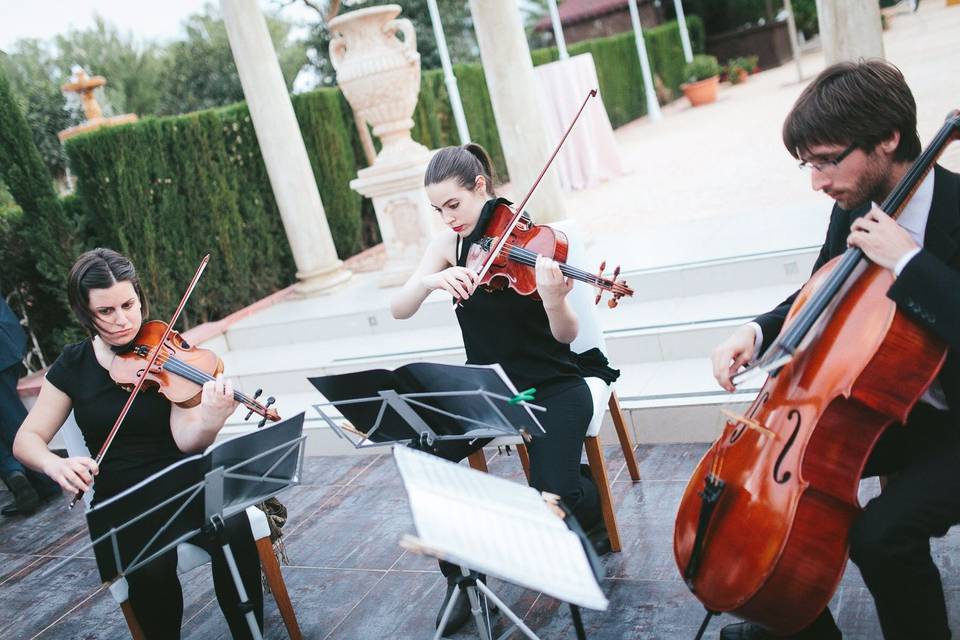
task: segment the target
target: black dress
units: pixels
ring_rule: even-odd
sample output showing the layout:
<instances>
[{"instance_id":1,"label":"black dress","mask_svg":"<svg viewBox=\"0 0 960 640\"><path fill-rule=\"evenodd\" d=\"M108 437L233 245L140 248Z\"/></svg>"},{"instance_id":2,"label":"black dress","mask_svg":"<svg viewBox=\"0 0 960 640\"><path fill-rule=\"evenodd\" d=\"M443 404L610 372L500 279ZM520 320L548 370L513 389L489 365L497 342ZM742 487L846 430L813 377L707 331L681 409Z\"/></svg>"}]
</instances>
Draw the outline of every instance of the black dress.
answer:
<instances>
[{"instance_id":1,"label":"black dress","mask_svg":"<svg viewBox=\"0 0 960 640\"><path fill-rule=\"evenodd\" d=\"M131 406L128 414L103 460L94 487L94 505L122 491L188 455L179 450L173 438L170 425L171 403L156 391L141 391ZM89 450L96 456L130 394L117 385L97 360L91 339L67 346L47 372L45 379L70 397L75 418ZM150 640L179 638L183 607L181 586L176 572L177 556L174 549L126 576L129 586L129 599L140 625ZM259 560L247 517L242 513L226 521L227 534L244 584L262 628L262 592ZM239 609L239 599L221 548L201 534L188 541L205 549L211 554L215 591L232 633L237 638L250 637L249 628ZM100 574L105 582L117 576Z\"/></svg>"},{"instance_id":2,"label":"black dress","mask_svg":"<svg viewBox=\"0 0 960 640\"><path fill-rule=\"evenodd\" d=\"M588 470L582 469L580 463L584 438L593 414L592 398L583 377L587 370L581 358L571 352L570 346L554 339L542 302L507 289L498 290L479 287L456 311L464 342L468 364L499 364L518 389L536 388L535 403L547 408L546 412L537 416L546 431L545 437L535 438L529 445L531 486L560 496L586 531L601 522L599 495ZM470 246L481 239L495 206L502 198L486 202L476 228L459 247L457 264L464 267ZM449 459L461 459L484 444L474 442L472 446L464 442L442 449L440 454ZM597 352L588 373L613 381L619 374L607 366L605 360L596 363Z\"/></svg>"}]
</instances>

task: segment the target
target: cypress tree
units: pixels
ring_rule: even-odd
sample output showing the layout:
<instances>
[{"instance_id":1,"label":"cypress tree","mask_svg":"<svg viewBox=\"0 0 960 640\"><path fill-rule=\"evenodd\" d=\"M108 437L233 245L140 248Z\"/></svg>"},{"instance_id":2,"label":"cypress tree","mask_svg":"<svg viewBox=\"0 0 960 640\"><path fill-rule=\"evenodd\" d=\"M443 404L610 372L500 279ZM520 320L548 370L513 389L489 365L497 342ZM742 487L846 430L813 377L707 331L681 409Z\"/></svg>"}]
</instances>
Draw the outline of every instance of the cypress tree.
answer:
<instances>
[{"instance_id":1,"label":"cypress tree","mask_svg":"<svg viewBox=\"0 0 960 640\"><path fill-rule=\"evenodd\" d=\"M5 71L0 66L0 175L23 212L24 222L23 234L42 280L39 284L42 292L60 302L67 315L65 280L72 258L69 225L53 186L51 177L33 140L30 128L14 97Z\"/></svg>"}]
</instances>

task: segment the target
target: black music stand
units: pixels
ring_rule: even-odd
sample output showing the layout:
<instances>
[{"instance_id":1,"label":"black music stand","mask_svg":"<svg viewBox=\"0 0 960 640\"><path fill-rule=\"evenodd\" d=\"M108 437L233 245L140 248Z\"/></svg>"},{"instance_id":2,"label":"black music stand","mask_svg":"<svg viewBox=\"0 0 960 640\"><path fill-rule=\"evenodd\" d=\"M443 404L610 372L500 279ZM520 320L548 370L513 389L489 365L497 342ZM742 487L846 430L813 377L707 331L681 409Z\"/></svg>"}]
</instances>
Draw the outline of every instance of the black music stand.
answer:
<instances>
[{"instance_id":1,"label":"black music stand","mask_svg":"<svg viewBox=\"0 0 960 640\"><path fill-rule=\"evenodd\" d=\"M432 363L413 363L391 371L382 369L310 378L311 382L329 402L312 405L333 432L360 448L405 444L426 451L435 452L437 443L454 440L471 440L516 435L527 441L546 433L532 412L546 410L526 400L535 400L535 393L519 393L499 365L452 365ZM323 409L333 405L350 424L341 425Z\"/></svg>"},{"instance_id":2,"label":"black music stand","mask_svg":"<svg viewBox=\"0 0 960 640\"><path fill-rule=\"evenodd\" d=\"M300 482L305 437L302 433L304 413L292 418L208 447L203 454L194 455L178 462L87 511L86 516L92 542L80 551L93 547L101 576L106 582L127 575L203 531L221 544L253 637L259 639L261 634L240 577L232 551L224 537L223 520Z\"/></svg>"}]
</instances>

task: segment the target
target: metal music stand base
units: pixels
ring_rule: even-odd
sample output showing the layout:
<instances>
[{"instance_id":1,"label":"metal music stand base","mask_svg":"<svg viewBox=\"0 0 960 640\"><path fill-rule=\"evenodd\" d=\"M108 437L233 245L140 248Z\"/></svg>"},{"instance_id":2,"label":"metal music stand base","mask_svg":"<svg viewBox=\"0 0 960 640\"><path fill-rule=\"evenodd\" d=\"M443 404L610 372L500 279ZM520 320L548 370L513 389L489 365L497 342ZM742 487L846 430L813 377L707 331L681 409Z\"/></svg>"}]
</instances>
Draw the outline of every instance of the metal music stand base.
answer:
<instances>
[{"instance_id":1,"label":"metal music stand base","mask_svg":"<svg viewBox=\"0 0 960 640\"><path fill-rule=\"evenodd\" d=\"M465 568L461 567L462 578L453 594L444 611L433 640L440 640L461 592L465 592L471 603L471 613L474 618L481 640L493 640L492 628L489 603L485 610L481 605L480 597L483 597L495 606L513 623L497 640L504 640L512 634L515 628L519 629L529 640L540 640L538 636L507 606L494 593L483 581L478 579L478 574L472 572ZM582 624L579 608L575 605L570 605L575 628L579 640L585 640L586 636Z\"/></svg>"}]
</instances>

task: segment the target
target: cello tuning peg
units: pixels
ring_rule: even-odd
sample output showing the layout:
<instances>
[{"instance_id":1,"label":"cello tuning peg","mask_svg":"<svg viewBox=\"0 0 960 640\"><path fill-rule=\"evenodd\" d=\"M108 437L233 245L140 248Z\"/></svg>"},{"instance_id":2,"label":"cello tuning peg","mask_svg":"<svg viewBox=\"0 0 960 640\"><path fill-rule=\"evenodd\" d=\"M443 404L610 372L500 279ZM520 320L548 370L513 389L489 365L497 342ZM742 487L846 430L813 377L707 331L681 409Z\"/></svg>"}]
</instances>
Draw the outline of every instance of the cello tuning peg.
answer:
<instances>
[{"instance_id":1,"label":"cello tuning peg","mask_svg":"<svg viewBox=\"0 0 960 640\"><path fill-rule=\"evenodd\" d=\"M600 303L602 296L602 289L601 291L597 293L595 300L595 305L597 305Z\"/></svg>"},{"instance_id":2,"label":"cello tuning peg","mask_svg":"<svg viewBox=\"0 0 960 640\"><path fill-rule=\"evenodd\" d=\"M602 261L599 267L599 271L601 275L603 271L604 271L606 267L606 262L604 261L606 260Z\"/></svg>"},{"instance_id":3,"label":"cello tuning peg","mask_svg":"<svg viewBox=\"0 0 960 640\"><path fill-rule=\"evenodd\" d=\"M621 266L617 265L614 270L613 275L613 280L615 281L619 275L621 270Z\"/></svg>"},{"instance_id":4,"label":"cello tuning peg","mask_svg":"<svg viewBox=\"0 0 960 640\"><path fill-rule=\"evenodd\" d=\"M607 303L608 308L612 309L617 307L618 305L618 301L616 297L611 297L611 298Z\"/></svg>"}]
</instances>

